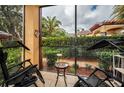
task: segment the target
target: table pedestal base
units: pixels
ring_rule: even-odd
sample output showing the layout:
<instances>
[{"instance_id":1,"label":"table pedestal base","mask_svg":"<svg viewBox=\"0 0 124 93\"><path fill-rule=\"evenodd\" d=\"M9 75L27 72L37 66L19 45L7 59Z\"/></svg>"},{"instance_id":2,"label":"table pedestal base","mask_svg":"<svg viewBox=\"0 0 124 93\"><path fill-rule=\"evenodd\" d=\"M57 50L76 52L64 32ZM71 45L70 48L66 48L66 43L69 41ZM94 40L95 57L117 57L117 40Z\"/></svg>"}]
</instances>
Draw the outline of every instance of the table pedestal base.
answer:
<instances>
[{"instance_id":1,"label":"table pedestal base","mask_svg":"<svg viewBox=\"0 0 124 93\"><path fill-rule=\"evenodd\" d=\"M67 86L66 77L65 73L65 69L57 69L57 79L55 85L56 86L58 82L59 76L63 76L64 78L65 85ZM63 72L63 74L59 73L62 72L62 71L59 70L63 70Z\"/></svg>"}]
</instances>

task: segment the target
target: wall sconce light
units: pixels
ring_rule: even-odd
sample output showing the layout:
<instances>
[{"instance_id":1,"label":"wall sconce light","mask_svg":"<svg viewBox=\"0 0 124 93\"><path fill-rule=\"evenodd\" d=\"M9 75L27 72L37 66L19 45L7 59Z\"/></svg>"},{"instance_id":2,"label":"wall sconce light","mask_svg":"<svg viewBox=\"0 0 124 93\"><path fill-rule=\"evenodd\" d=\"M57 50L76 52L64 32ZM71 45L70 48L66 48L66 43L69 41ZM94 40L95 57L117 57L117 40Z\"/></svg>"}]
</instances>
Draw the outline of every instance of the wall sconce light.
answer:
<instances>
[{"instance_id":1,"label":"wall sconce light","mask_svg":"<svg viewBox=\"0 0 124 93\"><path fill-rule=\"evenodd\" d=\"M38 37L40 36L40 32L37 30L35 30L34 33L35 37L39 38Z\"/></svg>"}]
</instances>

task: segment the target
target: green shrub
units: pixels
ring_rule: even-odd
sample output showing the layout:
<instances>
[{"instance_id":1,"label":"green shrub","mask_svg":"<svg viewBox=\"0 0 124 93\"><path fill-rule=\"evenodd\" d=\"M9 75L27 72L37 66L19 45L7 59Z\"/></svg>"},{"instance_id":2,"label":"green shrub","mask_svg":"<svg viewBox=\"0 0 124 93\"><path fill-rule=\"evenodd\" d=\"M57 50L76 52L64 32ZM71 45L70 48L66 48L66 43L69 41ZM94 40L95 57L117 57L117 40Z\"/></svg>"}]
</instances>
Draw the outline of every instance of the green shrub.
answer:
<instances>
[{"instance_id":1,"label":"green shrub","mask_svg":"<svg viewBox=\"0 0 124 93\"><path fill-rule=\"evenodd\" d=\"M69 72L74 74L75 72L75 68L71 67L69 71Z\"/></svg>"},{"instance_id":2,"label":"green shrub","mask_svg":"<svg viewBox=\"0 0 124 93\"><path fill-rule=\"evenodd\" d=\"M64 58L68 58L72 57L72 54L70 46L69 48L61 48L61 53L62 53Z\"/></svg>"},{"instance_id":3,"label":"green shrub","mask_svg":"<svg viewBox=\"0 0 124 93\"><path fill-rule=\"evenodd\" d=\"M112 64L112 57L113 55L111 51L105 51L101 52L98 52L97 54L99 58L100 62L99 63L99 67L105 70L109 70L109 68Z\"/></svg>"},{"instance_id":4,"label":"green shrub","mask_svg":"<svg viewBox=\"0 0 124 93\"><path fill-rule=\"evenodd\" d=\"M75 63L71 66L75 69L75 68L78 69L79 68L79 64L75 64Z\"/></svg>"},{"instance_id":5,"label":"green shrub","mask_svg":"<svg viewBox=\"0 0 124 93\"><path fill-rule=\"evenodd\" d=\"M19 48L14 48L16 49L12 48L11 49L7 49L6 52L8 53L7 62L7 66L9 67L14 65L18 63L19 62L21 62L21 49Z\"/></svg>"},{"instance_id":6,"label":"green shrub","mask_svg":"<svg viewBox=\"0 0 124 93\"><path fill-rule=\"evenodd\" d=\"M120 40L124 39L124 38L123 34L122 36L99 36L95 37L95 36L90 37L92 36L87 36L77 37L76 42L76 51L77 49L76 53L77 57L86 58L96 58L98 57L96 53L98 50L91 51L87 51L86 49L94 44L99 41L104 39L111 40L111 39L114 40ZM41 46L45 47L49 47L49 49L52 48L54 50L59 50L55 48L59 48L57 47L61 48L61 52L63 55L63 57L68 58L75 57L75 38L73 37L49 37L41 39L43 40L42 44L44 44ZM99 51L104 51L110 49L107 47L105 48L99 49ZM44 53L45 55L45 52Z\"/></svg>"},{"instance_id":7,"label":"green shrub","mask_svg":"<svg viewBox=\"0 0 124 93\"><path fill-rule=\"evenodd\" d=\"M74 73L73 74L75 73L75 68L78 69L79 67L79 65L74 63L70 69L69 68L70 73Z\"/></svg>"},{"instance_id":8,"label":"green shrub","mask_svg":"<svg viewBox=\"0 0 124 93\"><path fill-rule=\"evenodd\" d=\"M88 47L94 44L100 40L107 39L120 40L124 39L124 38L123 34L121 37L121 35L119 36L96 36L98 37L94 36L87 36L77 37L76 41L76 45L78 45L80 47ZM42 44L44 44L40 46L52 46L50 47L57 46L67 46L65 47L70 46L71 46L71 47L75 45L75 37L46 37L48 38L43 38L42 40Z\"/></svg>"},{"instance_id":9,"label":"green shrub","mask_svg":"<svg viewBox=\"0 0 124 93\"><path fill-rule=\"evenodd\" d=\"M92 65L86 64L85 65L86 69L89 69L89 71L92 67Z\"/></svg>"},{"instance_id":10,"label":"green shrub","mask_svg":"<svg viewBox=\"0 0 124 93\"><path fill-rule=\"evenodd\" d=\"M57 55L55 55L59 52L57 51L52 51L50 50L46 52L47 62L48 67L53 67L55 64L57 60Z\"/></svg>"},{"instance_id":11,"label":"green shrub","mask_svg":"<svg viewBox=\"0 0 124 93\"><path fill-rule=\"evenodd\" d=\"M3 50L6 51L8 53L7 58L7 62L6 63L8 68L12 66L17 64L17 63L21 62L21 48L9 48L11 49L7 49ZM2 70L0 66L0 85L3 80ZM16 69L11 69L10 71L9 69L9 74L10 74L16 71L14 70Z\"/></svg>"}]
</instances>

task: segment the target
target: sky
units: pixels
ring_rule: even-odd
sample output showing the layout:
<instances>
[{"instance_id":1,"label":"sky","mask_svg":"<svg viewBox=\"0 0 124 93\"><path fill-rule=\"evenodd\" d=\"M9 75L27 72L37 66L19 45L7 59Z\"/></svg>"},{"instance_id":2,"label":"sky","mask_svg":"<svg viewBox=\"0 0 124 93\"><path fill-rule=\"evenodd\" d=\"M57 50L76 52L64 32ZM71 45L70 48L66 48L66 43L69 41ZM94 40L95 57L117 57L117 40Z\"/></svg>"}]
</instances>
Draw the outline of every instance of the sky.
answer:
<instances>
[{"instance_id":1,"label":"sky","mask_svg":"<svg viewBox=\"0 0 124 93\"><path fill-rule=\"evenodd\" d=\"M90 27L97 23L102 22L102 21L111 19L111 15L113 11L113 6L111 5L79 5L77 8L77 25L78 29L82 29L82 28L86 30L89 30ZM61 27L67 31L69 33L74 33L75 29L74 30L75 22L75 16L74 12L75 14L74 6L69 6L59 5L61 6L56 6L46 7L42 9L42 16L46 17L48 16L52 17L56 16L58 20L60 20L62 23Z\"/></svg>"}]
</instances>

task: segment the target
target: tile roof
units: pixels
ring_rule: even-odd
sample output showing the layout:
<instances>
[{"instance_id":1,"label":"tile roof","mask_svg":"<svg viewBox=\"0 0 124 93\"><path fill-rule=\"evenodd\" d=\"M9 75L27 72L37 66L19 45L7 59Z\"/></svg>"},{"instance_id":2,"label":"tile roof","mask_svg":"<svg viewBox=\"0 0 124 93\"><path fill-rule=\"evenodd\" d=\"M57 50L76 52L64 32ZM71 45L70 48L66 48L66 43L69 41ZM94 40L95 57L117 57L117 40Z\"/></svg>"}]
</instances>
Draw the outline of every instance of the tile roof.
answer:
<instances>
[{"instance_id":1,"label":"tile roof","mask_svg":"<svg viewBox=\"0 0 124 93\"><path fill-rule=\"evenodd\" d=\"M88 30L93 31L98 28L104 25L113 25L124 24L124 19L115 19L113 20L108 20L95 24L91 27L90 28L90 29Z\"/></svg>"}]
</instances>

